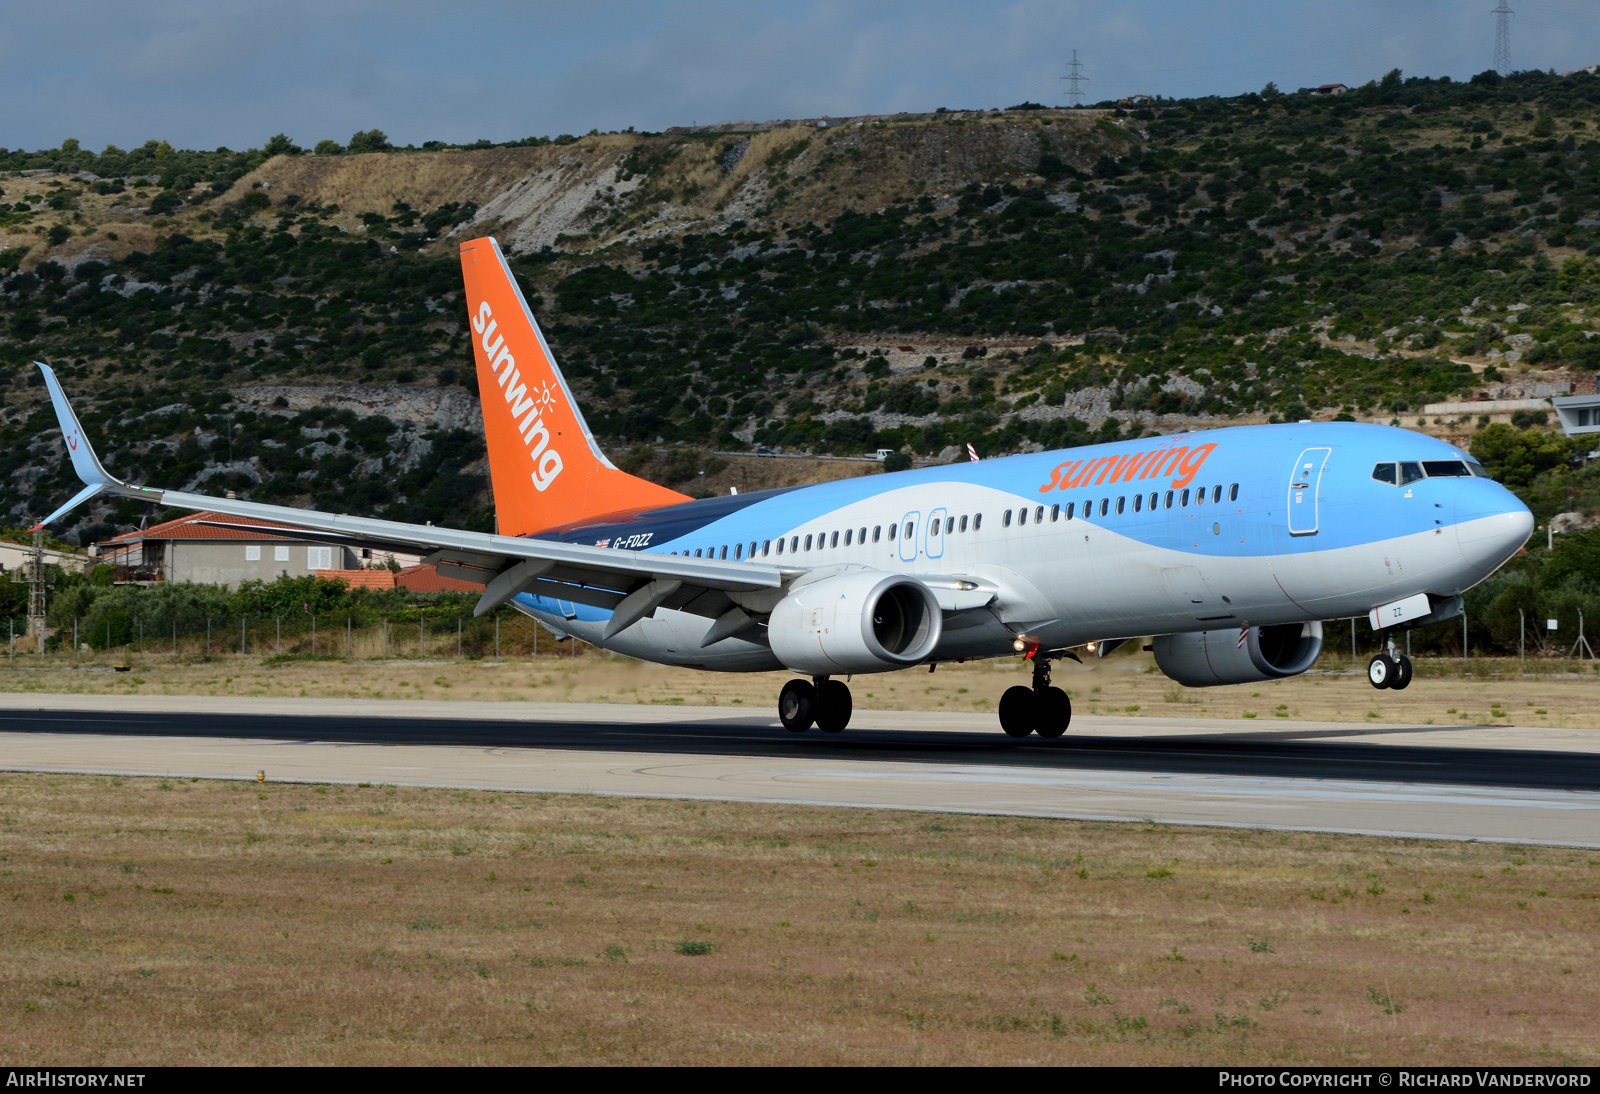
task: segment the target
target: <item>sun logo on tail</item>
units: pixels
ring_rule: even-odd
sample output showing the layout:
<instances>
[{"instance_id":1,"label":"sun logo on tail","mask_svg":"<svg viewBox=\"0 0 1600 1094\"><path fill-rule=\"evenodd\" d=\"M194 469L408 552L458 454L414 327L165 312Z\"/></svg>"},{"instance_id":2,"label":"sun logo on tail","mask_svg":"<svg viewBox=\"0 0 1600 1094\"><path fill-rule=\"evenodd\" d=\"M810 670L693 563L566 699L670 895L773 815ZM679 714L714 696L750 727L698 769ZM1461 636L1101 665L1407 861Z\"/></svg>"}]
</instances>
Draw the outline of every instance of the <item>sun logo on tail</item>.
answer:
<instances>
[{"instance_id":1,"label":"sun logo on tail","mask_svg":"<svg viewBox=\"0 0 1600 1094\"><path fill-rule=\"evenodd\" d=\"M539 409L539 413L542 418L556 403L555 390L547 380L541 386L540 391L535 400L535 404Z\"/></svg>"}]
</instances>

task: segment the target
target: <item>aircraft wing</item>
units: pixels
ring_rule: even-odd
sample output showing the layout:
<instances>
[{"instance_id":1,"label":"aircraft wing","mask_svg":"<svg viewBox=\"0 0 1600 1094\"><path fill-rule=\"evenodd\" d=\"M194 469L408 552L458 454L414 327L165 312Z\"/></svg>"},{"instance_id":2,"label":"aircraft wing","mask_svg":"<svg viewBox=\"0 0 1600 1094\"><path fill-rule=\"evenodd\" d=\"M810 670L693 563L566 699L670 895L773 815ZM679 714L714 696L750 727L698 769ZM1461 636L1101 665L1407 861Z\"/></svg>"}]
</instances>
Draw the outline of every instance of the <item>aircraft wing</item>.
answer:
<instances>
[{"instance_id":1,"label":"aircraft wing","mask_svg":"<svg viewBox=\"0 0 1600 1094\"><path fill-rule=\"evenodd\" d=\"M482 616L524 591L615 610L613 633L660 606L718 619L734 605L729 595L780 589L796 572L769 565L641 552L404 523L130 485L110 475L95 455L51 368L38 362L83 490L40 524L53 522L86 500L104 494L147 501L171 507L274 522L306 530L309 537L421 553L444 574L486 586L474 613ZM224 519L206 522L225 526Z\"/></svg>"}]
</instances>

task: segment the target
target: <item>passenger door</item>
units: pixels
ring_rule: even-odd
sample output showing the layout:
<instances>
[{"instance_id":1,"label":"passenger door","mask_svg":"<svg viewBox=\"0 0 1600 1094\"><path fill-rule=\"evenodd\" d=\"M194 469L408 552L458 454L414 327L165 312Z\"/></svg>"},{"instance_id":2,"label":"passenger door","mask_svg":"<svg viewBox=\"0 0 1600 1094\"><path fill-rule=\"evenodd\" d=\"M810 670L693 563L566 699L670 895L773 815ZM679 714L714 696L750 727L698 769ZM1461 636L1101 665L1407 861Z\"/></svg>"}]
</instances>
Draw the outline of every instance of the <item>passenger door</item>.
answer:
<instances>
[{"instance_id":1,"label":"passenger door","mask_svg":"<svg viewBox=\"0 0 1600 1094\"><path fill-rule=\"evenodd\" d=\"M1320 487L1326 462L1331 454L1330 447L1313 447L1303 451L1296 460L1291 474L1288 492L1288 530L1292 536L1304 536L1317 534L1319 526Z\"/></svg>"}]
</instances>

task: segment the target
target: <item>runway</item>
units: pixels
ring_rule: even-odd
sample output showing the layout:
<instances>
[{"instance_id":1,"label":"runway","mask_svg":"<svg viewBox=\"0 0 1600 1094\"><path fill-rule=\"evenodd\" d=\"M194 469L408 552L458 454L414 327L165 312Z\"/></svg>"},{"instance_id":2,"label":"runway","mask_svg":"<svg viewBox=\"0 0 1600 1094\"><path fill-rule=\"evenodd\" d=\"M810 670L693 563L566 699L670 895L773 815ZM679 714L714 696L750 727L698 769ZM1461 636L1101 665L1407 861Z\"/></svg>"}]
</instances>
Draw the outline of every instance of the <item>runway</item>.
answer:
<instances>
[{"instance_id":1,"label":"runway","mask_svg":"<svg viewBox=\"0 0 1600 1094\"><path fill-rule=\"evenodd\" d=\"M1218 720L1079 716L1068 735L1055 741L1006 738L986 715L861 711L845 734L788 734L769 712L710 707L291 699L0 695L0 769L219 778L351 782L669 797L1291 829L1600 847L1600 731L1479 726L1386 726L1278 721L1256 729Z\"/></svg>"}]
</instances>

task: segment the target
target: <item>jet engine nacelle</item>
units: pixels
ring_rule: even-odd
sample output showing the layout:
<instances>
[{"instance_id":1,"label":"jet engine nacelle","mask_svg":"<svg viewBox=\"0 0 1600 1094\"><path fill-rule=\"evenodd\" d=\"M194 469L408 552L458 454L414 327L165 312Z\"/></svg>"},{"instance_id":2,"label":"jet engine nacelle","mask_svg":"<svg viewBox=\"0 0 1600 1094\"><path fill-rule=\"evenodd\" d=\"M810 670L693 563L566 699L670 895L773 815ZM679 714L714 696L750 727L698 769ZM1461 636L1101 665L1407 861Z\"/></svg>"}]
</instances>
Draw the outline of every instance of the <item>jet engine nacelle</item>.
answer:
<instances>
[{"instance_id":1,"label":"jet engine nacelle","mask_svg":"<svg viewBox=\"0 0 1600 1094\"><path fill-rule=\"evenodd\" d=\"M1166 676L1187 687L1204 687L1224 684L1255 683L1297 675L1311 668L1320 653L1324 636L1320 621L1248 628L1241 643L1238 629L1187 632L1156 637L1153 650L1157 664Z\"/></svg>"},{"instance_id":2,"label":"jet engine nacelle","mask_svg":"<svg viewBox=\"0 0 1600 1094\"><path fill-rule=\"evenodd\" d=\"M934 593L924 583L905 576L871 570L836 575L797 587L774 607L769 619L768 639L772 651L787 668L813 676L888 671L917 664L932 653L942 634L942 613Z\"/></svg>"}]
</instances>

